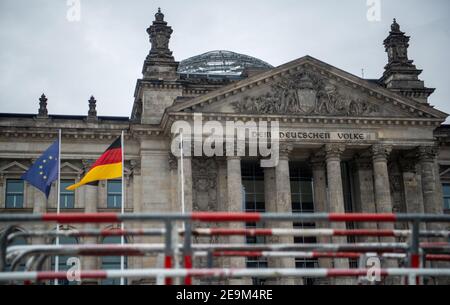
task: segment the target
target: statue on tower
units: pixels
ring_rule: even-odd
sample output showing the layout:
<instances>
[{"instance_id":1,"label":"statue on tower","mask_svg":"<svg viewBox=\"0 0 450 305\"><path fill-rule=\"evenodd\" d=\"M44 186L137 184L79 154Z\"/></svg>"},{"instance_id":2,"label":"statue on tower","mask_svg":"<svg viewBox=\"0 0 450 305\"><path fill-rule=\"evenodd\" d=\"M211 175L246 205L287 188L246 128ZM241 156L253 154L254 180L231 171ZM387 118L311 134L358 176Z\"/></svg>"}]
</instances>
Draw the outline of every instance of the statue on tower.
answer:
<instances>
[{"instance_id":1,"label":"statue on tower","mask_svg":"<svg viewBox=\"0 0 450 305\"><path fill-rule=\"evenodd\" d=\"M423 103L427 103L428 98L434 91L434 89L425 87L424 82L418 78L422 71L422 70L417 69L413 60L408 59L408 52L410 37L405 35L405 33L401 31L400 26L394 18L388 37L384 41L385 49L388 55L388 62L386 66L383 75L380 79L380 83L390 90Z\"/></svg>"},{"instance_id":2,"label":"statue on tower","mask_svg":"<svg viewBox=\"0 0 450 305\"><path fill-rule=\"evenodd\" d=\"M167 22L164 21L164 14L162 13L160 8L158 8L158 11L155 15L155 20L151 26L146 30L149 35L149 39L152 46L149 54L146 60L150 60L154 59L158 60L175 61L169 48L169 42L173 31L171 27L167 26Z\"/></svg>"},{"instance_id":3,"label":"statue on tower","mask_svg":"<svg viewBox=\"0 0 450 305\"><path fill-rule=\"evenodd\" d=\"M391 26L391 30L388 37L385 39L384 43L386 50L388 54L388 63L396 65L412 65L412 61L408 59L407 51L409 44L410 37L405 35L405 33L400 31L400 27L395 18Z\"/></svg>"}]
</instances>

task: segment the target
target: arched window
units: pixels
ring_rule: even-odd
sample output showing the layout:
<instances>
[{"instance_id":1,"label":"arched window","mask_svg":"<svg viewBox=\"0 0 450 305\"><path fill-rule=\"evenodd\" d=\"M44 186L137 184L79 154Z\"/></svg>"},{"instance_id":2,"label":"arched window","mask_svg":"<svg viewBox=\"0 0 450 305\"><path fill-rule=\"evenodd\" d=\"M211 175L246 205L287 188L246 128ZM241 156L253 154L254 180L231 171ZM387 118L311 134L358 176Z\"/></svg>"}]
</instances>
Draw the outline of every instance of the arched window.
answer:
<instances>
[{"instance_id":1,"label":"arched window","mask_svg":"<svg viewBox=\"0 0 450 305\"><path fill-rule=\"evenodd\" d=\"M69 270L72 266L67 264L68 259L72 257L73 256L59 256L58 261L59 259L58 270L59 271L65 271ZM77 239L73 237L72 237L63 236L59 237L59 244L62 245L73 245L78 243ZM79 283L75 281L69 281L66 279L64 280L59 280L58 283L60 285L76 285ZM55 256L52 256L51 263L51 270L55 270L55 260L56 262ZM54 240L54 243L56 243L56 240ZM51 282L54 283L54 281Z\"/></svg>"},{"instance_id":2,"label":"arched window","mask_svg":"<svg viewBox=\"0 0 450 305\"><path fill-rule=\"evenodd\" d=\"M119 256L106 256L102 257L102 269L105 270L116 270L121 268L121 257ZM102 243L105 244L121 244L121 237L119 236L108 236L103 239ZM101 282L102 285L119 285L120 283L120 279L106 279ZM127 257L125 257L124 266L125 270L127 267ZM126 284L126 279L125 282Z\"/></svg>"}]
</instances>

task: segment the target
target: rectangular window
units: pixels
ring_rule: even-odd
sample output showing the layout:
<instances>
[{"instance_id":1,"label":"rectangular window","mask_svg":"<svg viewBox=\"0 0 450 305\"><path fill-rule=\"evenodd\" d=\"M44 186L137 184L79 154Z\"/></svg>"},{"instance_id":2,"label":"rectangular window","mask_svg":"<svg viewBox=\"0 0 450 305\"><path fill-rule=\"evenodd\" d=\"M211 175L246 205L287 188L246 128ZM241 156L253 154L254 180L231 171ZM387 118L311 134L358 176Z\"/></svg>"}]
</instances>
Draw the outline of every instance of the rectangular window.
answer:
<instances>
[{"instance_id":1,"label":"rectangular window","mask_svg":"<svg viewBox=\"0 0 450 305\"><path fill-rule=\"evenodd\" d=\"M443 186L443 191L444 207L444 211L449 212L450 210L450 183L444 183Z\"/></svg>"},{"instance_id":2,"label":"rectangular window","mask_svg":"<svg viewBox=\"0 0 450 305\"><path fill-rule=\"evenodd\" d=\"M76 180L61 180L60 187L60 207L63 209L73 209L74 207L74 191L70 191L66 190L67 187L74 184Z\"/></svg>"},{"instance_id":3,"label":"rectangular window","mask_svg":"<svg viewBox=\"0 0 450 305\"><path fill-rule=\"evenodd\" d=\"M107 207L109 208L118 209L116 208L121 208L122 192L122 181L120 180L111 180L107 182Z\"/></svg>"},{"instance_id":4,"label":"rectangular window","mask_svg":"<svg viewBox=\"0 0 450 305\"><path fill-rule=\"evenodd\" d=\"M24 181L19 179L8 179L6 183L6 208L23 208L24 200Z\"/></svg>"},{"instance_id":5,"label":"rectangular window","mask_svg":"<svg viewBox=\"0 0 450 305\"><path fill-rule=\"evenodd\" d=\"M257 162L242 162L242 181L244 193L245 207L245 212L258 212L265 213L264 178L264 172ZM247 260L247 268L268 268L267 258L249 257ZM266 241L264 236L248 236L246 239L247 243L252 244L264 244ZM263 224L259 223L247 223L246 228L250 229L263 228ZM256 285L263 285L267 281L263 278L252 278L253 284Z\"/></svg>"}]
</instances>

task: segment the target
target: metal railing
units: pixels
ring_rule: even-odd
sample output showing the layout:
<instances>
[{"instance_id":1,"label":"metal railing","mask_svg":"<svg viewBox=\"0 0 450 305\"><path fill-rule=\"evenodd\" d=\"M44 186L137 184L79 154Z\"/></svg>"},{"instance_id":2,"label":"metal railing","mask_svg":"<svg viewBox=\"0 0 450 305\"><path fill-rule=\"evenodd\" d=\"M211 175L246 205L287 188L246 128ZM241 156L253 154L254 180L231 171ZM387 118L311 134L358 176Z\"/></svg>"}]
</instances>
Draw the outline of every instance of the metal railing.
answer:
<instances>
[{"instance_id":1,"label":"metal railing","mask_svg":"<svg viewBox=\"0 0 450 305\"><path fill-rule=\"evenodd\" d=\"M450 277L450 268L423 268L426 262L450 262L450 230L421 230L421 223L450 223L450 215L400 214L340 214L330 213L294 214L202 212L184 214L168 213L148 213L126 214L115 213L19 214L0 214L0 224L8 225L0 237L0 281L40 281L67 278L67 273L61 272L43 271L45 261L50 257L63 255L84 256L146 256L164 252L164 269L84 270L79 272L81 279L128 278L165 278L165 284L173 284L173 278L184 279L183 284L192 285L192 277L209 278L260 277L360 277L374 271L383 276L399 276L408 278L408 284L418 284L424 276L441 277ZM361 265L356 269L280 269L276 268L260 269L214 269L212 262L214 257L251 257L357 259L375 257L401 261L407 268L368 269ZM291 244L192 244L193 236L237 236L346 237L402 238L408 242L378 242ZM409 223L412 230L342 229L281 229L277 228L257 229L193 228L194 224L199 222L213 223L242 222L246 223L275 222L354 223L372 222ZM16 246L10 245L18 238L40 237L53 238L58 236L80 237L133 236L164 236L164 243L112 245L104 244L56 245L26 245ZM27 223L52 223L63 224L86 223L121 223L125 222L158 222L164 224L164 228L124 229L102 230L94 229L72 230L34 230L27 232L17 232L15 225ZM193 269L193 257L207 257L207 268ZM26 261L26 272L17 272L17 267ZM183 264L182 268L173 264L178 254ZM420 243L420 238L428 238L434 240ZM182 230L175 226L181 222L185 223ZM7 264L11 266L11 272L5 272ZM185 239L182 243L178 243L178 237ZM436 243L437 238L444 239Z\"/></svg>"}]
</instances>

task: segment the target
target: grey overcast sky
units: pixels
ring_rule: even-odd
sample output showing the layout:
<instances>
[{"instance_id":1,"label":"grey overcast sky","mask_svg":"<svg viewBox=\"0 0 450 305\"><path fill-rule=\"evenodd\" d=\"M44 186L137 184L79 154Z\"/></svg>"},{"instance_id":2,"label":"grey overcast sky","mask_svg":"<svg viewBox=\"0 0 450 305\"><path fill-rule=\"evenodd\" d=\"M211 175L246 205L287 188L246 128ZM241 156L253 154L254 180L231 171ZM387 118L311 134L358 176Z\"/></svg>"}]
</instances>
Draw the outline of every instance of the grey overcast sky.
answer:
<instances>
[{"instance_id":1,"label":"grey overcast sky","mask_svg":"<svg viewBox=\"0 0 450 305\"><path fill-rule=\"evenodd\" d=\"M69 7L66 0L0 0L0 112L23 113L37 113L38 98L44 91L49 100L48 110L52 114L87 114L89 95L96 96L98 115L130 116L136 79L140 77L143 62L150 48L146 28L151 24L158 7L162 8L166 20L174 29L170 45L177 61L212 50L224 49L254 56L276 66L306 55L310 55L337 67L360 76L363 67L367 78L380 78L387 60L382 43L387 36L394 16L411 39L409 54L419 68L425 70L421 76L427 86L438 88L430 100L431 104L450 114L450 15L450 0L381 0L381 21L370 22L367 18L367 0L230 0L223 1L203 0L81 0L80 22L68 22L67 15Z\"/></svg>"}]
</instances>

